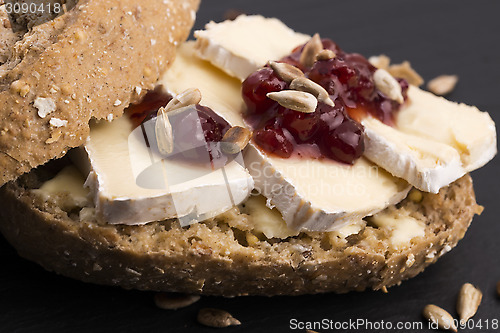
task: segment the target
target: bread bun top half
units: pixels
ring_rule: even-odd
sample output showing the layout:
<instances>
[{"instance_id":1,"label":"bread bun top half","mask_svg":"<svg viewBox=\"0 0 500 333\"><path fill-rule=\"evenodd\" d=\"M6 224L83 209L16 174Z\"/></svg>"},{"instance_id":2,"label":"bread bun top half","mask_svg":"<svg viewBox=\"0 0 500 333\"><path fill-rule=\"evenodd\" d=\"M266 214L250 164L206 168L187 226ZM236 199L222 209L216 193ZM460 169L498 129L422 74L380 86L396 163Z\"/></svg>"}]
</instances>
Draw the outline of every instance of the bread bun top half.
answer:
<instances>
[{"instance_id":1,"label":"bread bun top half","mask_svg":"<svg viewBox=\"0 0 500 333\"><path fill-rule=\"evenodd\" d=\"M83 144L89 133L89 121L94 118L111 120L122 115L128 105L139 100L147 90L152 88L174 59L176 46L187 38L194 22L199 0L81 0L66 13L48 22L34 26L26 33L11 33L4 9L0 8L0 18L4 21L0 37L6 36L0 46L0 137L0 186L11 180L52 159L62 157L69 149Z\"/></svg>"}]
</instances>

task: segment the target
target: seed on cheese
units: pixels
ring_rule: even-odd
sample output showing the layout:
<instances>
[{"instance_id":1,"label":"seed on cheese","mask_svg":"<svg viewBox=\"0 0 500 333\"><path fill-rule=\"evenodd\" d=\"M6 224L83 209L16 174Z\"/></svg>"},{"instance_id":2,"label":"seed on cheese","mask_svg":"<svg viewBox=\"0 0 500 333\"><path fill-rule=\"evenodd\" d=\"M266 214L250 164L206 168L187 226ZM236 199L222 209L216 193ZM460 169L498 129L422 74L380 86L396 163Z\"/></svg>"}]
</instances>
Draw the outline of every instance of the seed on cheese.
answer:
<instances>
[{"instance_id":1,"label":"seed on cheese","mask_svg":"<svg viewBox=\"0 0 500 333\"><path fill-rule=\"evenodd\" d=\"M391 99L396 101L401 104L404 100L402 93L401 87L397 80L389 74L386 70L382 69L377 69L374 74L374 81L376 88L380 90L384 94Z\"/></svg>"},{"instance_id":2,"label":"seed on cheese","mask_svg":"<svg viewBox=\"0 0 500 333\"><path fill-rule=\"evenodd\" d=\"M173 97L171 101L170 100L165 108L166 111L170 111L181 108L191 105L199 104L201 100L201 93L197 88L192 88L186 90L179 94Z\"/></svg>"},{"instance_id":3,"label":"seed on cheese","mask_svg":"<svg viewBox=\"0 0 500 333\"><path fill-rule=\"evenodd\" d=\"M311 67L314 63L316 61L316 57L319 52L323 49L323 47L319 34L315 33L313 36L305 45L302 53L300 59L300 63L305 67Z\"/></svg>"},{"instance_id":4,"label":"seed on cheese","mask_svg":"<svg viewBox=\"0 0 500 333\"><path fill-rule=\"evenodd\" d=\"M235 126L232 127L225 133L221 142L221 147L222 151L228 154L235 154L241 152L248 144L250 140L252 135L251 131L244 127Z\"/></svg>"},{"instance_id":5,"label":"seed on cheese","mask_svg":"<svg viewBox=\"0 0 500 333\"><path fill-rule=\"evenodd\" d=\"M315 111L317 106L318 101L315 96L310 93L302 91L288 90L284 90L277 92L271 92L267 94L267 97L277 102L282 106L289 109L305 113L311 113Z\"/></svg>"},{"instance_id":6,"label":"seed on cheese","mask_svg":"<svg viewBox=\"0 0 500 333\"><path fill-rule=\"evenodd\" d=\"M155 128L156 138L158 146L160 153L166 155L172 153L174 148L174 142L172 126L169 121L165 108L162 107L158 110L158 114Z\"/></svg>"},{"instance_id":7,"label":"seed on cheese","mask_svg":"<svg viewBox=\"0 0 500 333\"><path fill-rule=\"evenodd\" d=\"M323 60L327 60L334 59L336 56L335 52L331 50L327 49L325 49L321 51L316 55L316 60L320 60L319 61Z\"/></svg>"},{"instance_id":8,"label":"seed on cheese","mask_svg":"<svg viewBox=\"0 0 500 333\"><path fill-rule=\"evenodd\" d=\"M384 69L388 69L391 61L389 57L383 54L376 56L371 56L368 60L374 67Z\"/></svg>"},{"instance_id":9,"label":"seed on cheese","mask_svg":"<svg viewBox=\"0 0 500 333\"><path fill-rule=\"evenodd\" d=\"M304 76L304 73L298 68L292 65L287 63L282 63L273 61L269 61L269 65L276 73L281 79L288 83L292 82L293 80Z\"/></svg>"},{"instance_id":10,"label":"seed on cheese","mask_svg":"<svg viewBox=\"0 0 500 333\"><path fill-rule=\"evenodd\" d=\"M397 78L401 78L406 80L410 84L417 87L421 86L424 82L423 78L412 68L410 62L405 61L400 64L393 64L388 67L387 70L391 75Z\"/></svg>"},{"instance_id":11,"label":"seed on cheese","mask_svg":"<svg viewBox=\"0 0 500 333\"><path fill-rule=\"evenodd\" d=\"M307 92L313 94L319 101L331 106L335 106L334 102L333 102L328 93L322 86L307 78L303 77L299 77L295 79L290 83L290 89L295 90Z\"/></svg>"}]
</instances>

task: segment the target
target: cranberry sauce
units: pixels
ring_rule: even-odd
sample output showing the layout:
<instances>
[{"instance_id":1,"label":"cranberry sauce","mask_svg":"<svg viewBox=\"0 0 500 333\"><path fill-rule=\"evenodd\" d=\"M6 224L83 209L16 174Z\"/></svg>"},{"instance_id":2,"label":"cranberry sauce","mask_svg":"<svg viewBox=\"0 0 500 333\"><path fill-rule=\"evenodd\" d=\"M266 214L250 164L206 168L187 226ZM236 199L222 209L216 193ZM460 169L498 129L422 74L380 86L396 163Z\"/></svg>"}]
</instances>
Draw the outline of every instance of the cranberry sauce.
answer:
<instances>
[{"instance_id":1,"label":"cranberry sauce","mask_svg":"<svg viewBox=\"0 0 500 333\"><path fill-rule=\"evenodd\" d=\"M212 109L198 104L195 107L196 113L190 112L183 112L174 116L169 116L173 129L175 149L172 155L167 158L172 159L181 160L201 164L205 164L209 160L208 166L212 168L217 168L222 166L228 162L231 158L226 156L221 152L219 143L222 139L224 135L231 126L221 117L215 113ZM157 117L158 109L165 106L173 98L160 87L152 91L148 92L140 103L129 106L126 111L126 115L130 118L136 128L150 120ZM200 137L195 134L199 131L200 124L204 137Z\"/></svg>"},{"instance_id":2,"label":"cranberry sauce","mask_svg":"<svg viewBox=\"0 0 500 333\"><path fill-rule=\"evenodd\" d=\"M159 108L167 105L167 104L172 98L172 96L166 92L164 90L161 86L157 86L154 90L148 92L138 104L132 104L125 110L125 114L130 118L135 128L139 126L146 121L155 117Z\"/></svg>"},{"instance_id":3,"label":"cranberry sauce","mask_svg":"<svg viewBox=\"0 0 500 333\"><path fill-rule=\"evenodd\" d=\"M149 91L138 104L132 104L125 110L126 114L132 121L135 127L139 126L145 122L156 117L159 108L166 106L172 98L172 96L164 91L161 87L157 87L154 91ZM223 136L230 126L225 120L208 107L202 106L198 104L195 109L198 111L198 117L207 142L217 142L221 141ZM191 132L186 135L193 135L193 132ZM190 132L187 128L184 132Z\"/></svg>"},{"instance_id":4,"label":"cranberry sauce","mask_svg":"<svg viewBox=\"0 0 500 333\"><path fill-rule=\"evenodd\" d=\"M375 88L373 75L376 70L364 57L358 54L344 52L332 40L322 39L323 48L331 50L337 55L332 59L316 61L312 67L305 67L299 62L304 45L298 47L288 56L280 60L300 68L306 76L326 89L334 103L335 108L320 102L314 113L303 113L284 108L277 103L266 97L267 93L289 89L289 84L279 78L273 70L267 66L253 73L243 82L242 89L243 98L247 106L246 120L254 129L254 141L267 152L285 158L293 155L310 158L327 158L352 165L364 152L364 131L359 122L367 112L387 124L392 124L394 115L401 105L391 100ZM405 80L399 80L405 100L408 85Z\"/></svg>"},{"instance_id":5,"label":"cranberry sauce","mask_svg":"<svg viewBox=\"0 0 500 333\"><path fill-rule=\"evenodd\" d=\"M168 116L173 129L174 147L173 153L167 159L195 163L213 169L217 169L225 165L232 160L235 156L228 156L222 152L220 142L230 126L226 121L209 108L201 105L196 105L195 108L189 108L185 111ZM203 135L200 135L200 126Z\"/></svg>"}]
</instances>

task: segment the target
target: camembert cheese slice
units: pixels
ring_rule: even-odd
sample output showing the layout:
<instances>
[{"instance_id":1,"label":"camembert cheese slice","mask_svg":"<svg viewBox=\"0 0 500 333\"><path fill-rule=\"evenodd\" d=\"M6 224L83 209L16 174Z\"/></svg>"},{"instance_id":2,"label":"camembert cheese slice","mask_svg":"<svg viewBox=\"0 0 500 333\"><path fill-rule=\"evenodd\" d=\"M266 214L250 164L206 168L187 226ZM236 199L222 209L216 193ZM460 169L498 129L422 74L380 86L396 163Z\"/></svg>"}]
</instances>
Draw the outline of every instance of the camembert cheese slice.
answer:
<instances>
[{"instance_id":1,"label":"camembert cheese slice","mask_svg":"<svg viewBox=\"0 0 500 333\"><path fill-rule=\"evenodd\" d=\"M165 160L149 160L151 153L140 137L132 135L132 122L125 116L110 122L100 122L92 126L90 136L85 146L90 172L85 185L90 188L95 205L97 218L109 224L140 224L178 217L184 225L223 213L245 200L253 189L253 181L247 170L235 159L222 168L208 172L197 165ZM145 168L159 166L169 174L164 178L152 179L152 181L164 185L154 187L138 182L141 164Z\"/></svg>"}]
</instances>

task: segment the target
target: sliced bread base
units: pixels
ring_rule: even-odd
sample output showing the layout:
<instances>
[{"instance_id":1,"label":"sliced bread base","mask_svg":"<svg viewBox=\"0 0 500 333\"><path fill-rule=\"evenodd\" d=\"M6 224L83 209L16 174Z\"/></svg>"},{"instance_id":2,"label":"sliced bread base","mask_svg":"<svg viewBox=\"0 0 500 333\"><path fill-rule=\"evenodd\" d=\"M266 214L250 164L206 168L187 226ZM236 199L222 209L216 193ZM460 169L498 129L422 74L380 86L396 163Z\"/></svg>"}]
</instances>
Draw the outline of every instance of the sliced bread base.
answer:
<instances>
[{"instance_id":1,"label":"sliced bread base","mask_svg":"<svg viewBox=\"0 0 500 333\"><path fill-rule=\"evenodd\" d=\"M378 289L395 285L418 274L457 244L464 235L474 215L482 210L476 203L471 178L469 174L435 194L424 193L422 201L417 203L408 199L388 209L409 212L411 216L425 224L425 236L415 238L404 247L395 249L391 244L389 231L369 224L358 234L343 238L333 233L307 232L285 239L267 239L261 235L249 244L247 234L251 232L237 226L247 225L252 216L244 214L236 208L214 219L183 228L175 221L169 220L138 226L122 226L102 225L92 221L80 222L76 211L66 212L53 202L42 200L30 190L41 184L39 169L0 189L0 198L3 208L0 212L0 230L21 256L38 263L48 270L83 281L132 289L229 296L248 295L293 295L329 292L343 293L354 290L361 291L367 288Z\"/></svg>"}]
</instances>

